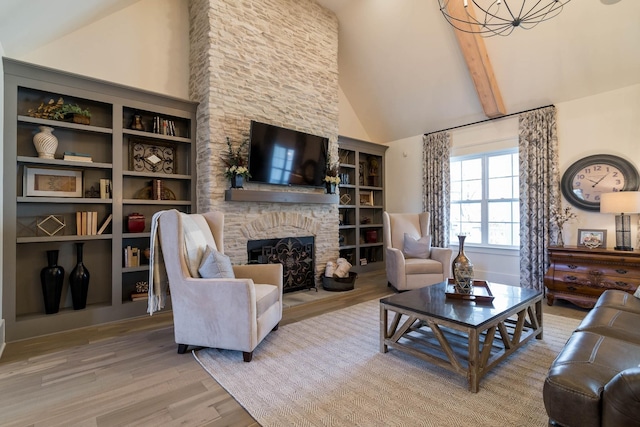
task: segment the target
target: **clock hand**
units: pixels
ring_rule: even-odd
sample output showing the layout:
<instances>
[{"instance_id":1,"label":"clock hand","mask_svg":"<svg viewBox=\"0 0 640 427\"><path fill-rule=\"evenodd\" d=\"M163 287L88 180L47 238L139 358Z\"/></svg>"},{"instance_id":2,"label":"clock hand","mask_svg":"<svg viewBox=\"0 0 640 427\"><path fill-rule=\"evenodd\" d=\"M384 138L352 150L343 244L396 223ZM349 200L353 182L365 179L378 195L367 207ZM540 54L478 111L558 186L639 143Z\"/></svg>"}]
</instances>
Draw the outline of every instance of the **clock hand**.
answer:
<instances>
[{"instance_id":1,"label":"clock hand","mask_svg":"<svg viewBox=\"0 0 640 427\"><path fill-rule=\"evenodd\" d=\"M592 185L592 189L594 187L600 182L607 176L608 176L608 173L607 173Z\"/></svg>"}]
</instances>

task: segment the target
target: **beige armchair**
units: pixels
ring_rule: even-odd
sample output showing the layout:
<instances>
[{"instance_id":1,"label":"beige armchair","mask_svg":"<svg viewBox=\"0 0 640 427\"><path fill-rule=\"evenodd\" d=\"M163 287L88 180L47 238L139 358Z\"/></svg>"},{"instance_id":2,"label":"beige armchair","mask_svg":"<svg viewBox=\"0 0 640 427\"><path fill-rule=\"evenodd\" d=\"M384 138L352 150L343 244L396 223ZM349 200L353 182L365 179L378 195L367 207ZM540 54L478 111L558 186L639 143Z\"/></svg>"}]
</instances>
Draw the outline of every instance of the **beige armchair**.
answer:
<instances>
[{"instance_id":1,"label":"beige armchair","mask_svg":"<svg viewBox=\"0 0 640 427\"><path fill-rule=\"evenodd\" d=\"M251 361L254 349L270 331L277 329L282 316L283 277L281 264L229 265L236 278L202 278L197 272L193 272L194 259L193 240L202 242L202 236L206 244L205 248L197 248L197 253L204 253L208 245L221 253L225 250L223 237L224 215L218 212L186 215L174 210L162 212L158 219L158 235L170 288L174 322L174 334L179 353L184 353L189 345L242 351L245 363Z\"/></svg>"},{"instance_id":2,"label":"beige armchair","mask_svg":"<svg viewBox=\"0 0 640 427\"><path fill-rule=\"evenodd\" d=\"M424 254L417 255L412 251L405 248L405 239L408 239L410 244L421 238L429 236L429 213L425 212L418 214L392 213L383 212L383 233L385 250L386 270L388 283L399 291L415 289L441 282L451 276L452 249L446 248L432 247L420 241L417 245L425 248Z\"/></svg>"}]
</instances>

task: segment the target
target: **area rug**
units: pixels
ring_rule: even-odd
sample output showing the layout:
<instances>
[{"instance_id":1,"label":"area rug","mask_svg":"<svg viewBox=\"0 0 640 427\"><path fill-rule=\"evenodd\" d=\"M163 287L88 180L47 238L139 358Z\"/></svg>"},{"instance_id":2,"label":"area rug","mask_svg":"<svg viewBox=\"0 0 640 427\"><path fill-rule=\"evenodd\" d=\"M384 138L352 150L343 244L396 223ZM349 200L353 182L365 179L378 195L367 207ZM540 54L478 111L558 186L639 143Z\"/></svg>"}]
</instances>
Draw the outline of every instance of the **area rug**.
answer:
<instances>
[{"instance_id":1,"label":"area rug","mask_svg":"<svg viewBox=\"0 0 640 427\"><path fill-rule=\"evenodd\" d=\"M544 313L543 340L532 340L497 366L482 379L478 393L469 392L464 378L434 365L392 349L387 354L379 353L379 301L373 300L361 304L281 327L267 336L254 352L253 362L243 363L241 352L210 349L198 350L194 355L203 368L219 383L263 426L544 426L548 423L542 399L542 387L548 368L580 321Z\"/></svg>"}]
</instances>

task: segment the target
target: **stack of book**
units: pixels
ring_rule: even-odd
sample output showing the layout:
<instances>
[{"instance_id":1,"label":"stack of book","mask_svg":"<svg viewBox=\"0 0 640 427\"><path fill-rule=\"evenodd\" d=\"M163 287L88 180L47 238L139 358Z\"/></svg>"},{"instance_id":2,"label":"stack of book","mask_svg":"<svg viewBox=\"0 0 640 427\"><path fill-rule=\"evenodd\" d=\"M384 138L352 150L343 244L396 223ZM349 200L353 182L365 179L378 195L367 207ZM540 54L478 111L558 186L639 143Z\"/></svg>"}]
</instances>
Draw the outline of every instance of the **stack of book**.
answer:
<instances>
[{"instance_id":1,"label":"stack of book","mask_svg":"<svg viewBox=\"0 0 640 427\"><path fill-rule=\"evenodd\" d=\"M170 120L164 119L156 115L153 120L153 133L172 136L176 136L176 132L175 125L174 121Z\"/></svg>"},{"instance_id":2,"label":"stack of book","mask_svg":"<svg viewBox=\"0 0 640 427\"><path fill-rule=\"evenodd\" d=\"M88 162L92 162L92 158L89 154L66 151L65 150L63 159L67 161Z\"/></svg>"},{"instance_id":3,"label":"stack of book","mask_svg":"<svg viewBox=\"0 0 640 427\"><path fill-rule=\"evenodd\" d=\"M76 229L77 235L101 235L106 229L112 219L112 214L109 214L99 227L98 225L97 212L91 211L78 211L76 214Z\"/></svg>"},{"instance_id":4,"label":"stack of book","mask_svg":"<svg viewBox=\"0 0 640 427\"><path fill-rule=\"evenodd\" d=\"M135 247L127 246L124 250L124 268L131 267L137 267L141 265L140 260L141 252L139 248Z\"/></svg>"}]
</instances>

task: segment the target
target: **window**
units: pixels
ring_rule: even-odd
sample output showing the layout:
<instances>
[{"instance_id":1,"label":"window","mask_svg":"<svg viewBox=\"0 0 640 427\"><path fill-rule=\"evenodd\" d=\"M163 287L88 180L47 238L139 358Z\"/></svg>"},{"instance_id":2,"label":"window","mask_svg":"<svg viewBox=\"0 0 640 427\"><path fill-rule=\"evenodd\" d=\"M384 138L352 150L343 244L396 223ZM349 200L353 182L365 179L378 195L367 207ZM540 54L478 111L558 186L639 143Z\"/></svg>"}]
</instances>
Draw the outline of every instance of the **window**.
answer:
<instances>
[{"instance_id":1,"label":"window","mask_svg":"<svg viewBox=\"0 0 640 427\"><path fill-rule=\"evenodd\" d=\"M517 148L503 151L470 155L451 158L451 229L450 242L456 242L458 234L463 233L467 235L465 243L510 247L519 246L519 180L518 155Z\"/></svg>"}]
</instances>

